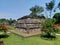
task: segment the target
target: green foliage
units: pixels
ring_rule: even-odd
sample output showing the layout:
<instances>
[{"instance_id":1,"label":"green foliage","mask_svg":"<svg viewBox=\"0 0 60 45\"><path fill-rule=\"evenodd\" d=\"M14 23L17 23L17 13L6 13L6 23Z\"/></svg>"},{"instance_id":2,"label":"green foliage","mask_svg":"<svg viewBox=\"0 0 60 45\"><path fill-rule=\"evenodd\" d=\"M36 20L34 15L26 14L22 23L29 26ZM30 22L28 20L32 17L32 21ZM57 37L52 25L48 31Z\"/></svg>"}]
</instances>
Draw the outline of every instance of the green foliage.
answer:
<instances>
[{"instance_id":1,"label":"green foliage","mask_svg":"<svg viewBox=\"0 0 60 45\"><path fill-rule=\"evenodd\" d=\"M6 19L2 18L1 20L0 18L0 24L6 24L4 23L9 24L10 24L10 25L15 22L17 21L15 20L14 20L10 18L11 19Z\"/></svg>"},{"instance_id":2,"label":"green foliage","mask_svg":"<svg viewBox=\"0 0 60 45\"><path fill-rule=\"evenodd\" d=\"M53 26L56 21L57 20L53 19L48 18L47 20L46 18L44 22L42 22L43 28L48 28L53 27Z\"/></svg>"},{"instance_id":3,"label":"green foliage","mask_svg":"<svg viewBox=\"0 0 60 45\"><path fill-rule=\"evenodd\" d=\"M54 2L55 4L54 0L48 3L46 3L46 9L48 10L52 10L54 7Z\"/></svg>"},{"instance_id":4,"label":"green foliage","mask_svg":"<svg viewBox=\"0 0 60 45\"><path fill-rule=\"evenodd\" d=\"M43 7L35 6L29 9L31 10L29 11L33 12L29 15L35 15L36 17L37 13L42 13L44 11Z\"/></svg>"},{"instance_id":5,"label":"green foliage","mask_svg":"<svg viewBox=\"0 0 60 45\"><path fill-rule=\"evenodd\" d=\"M9 35L3 34L1 34L0 36L0 40L1 38L5 38L9 37Z\"/></svg>"},{"instance_id":6,"label":"green foliage","mask_svg":"<svg viewBox=\"0 0 60 45\"><path fill-rule=\"evenodd\" d=\"M17 21L15 20L14 20L11 18L8 20L7 21L9 24L10 25L15 22Z\"/></svg>"},{"instance_id":7,"label":"green foliage","mask_svg":"<svg viewBox=\"0 0 60 45\"><path fill-rule=\"evenodd\" d=\"M54 39L55 41L56 37L54 34L54 32L51 36L50 33L44 33L40 35L42 36L41 37L45 39L52 39L50 40Z\"/></svg>"},{"instance_id":8,"label":"green foliage","mask_svg":"<svg viewBox=\"0 0 60 45\"><path fill-rule=\"evenodd\" d=\"M53 9L55 5L55 1L53 0L48 3L46 3L46 8L49 12L50 10L50 15L49 15L51 19L51 14Z\"/></svg>"},{"instance_id":9,"label":"green foliage","mask_svg":"<svg viewBox=\"0 0 60 45\"><path fill-rule=\"evenodd\" d=\"M55 19L46 19L44 22L42 22L42 32L46 33L48 36L49 39L52 35L55 36L55 33L58 32L58 29L54 26L54 23L57 21ZM53 34L54 34L54 35Z\"/></svg>"},{"instance_id":10,"label":"green foliage","mask_svg":"<svg viewBox=\"0 0 60 45\"><path fill-rule=\"evenodd\" d=\"M1 25L7 22L7 20L3 18L4 19L0 19L0 25Z\"/></svg>"},{"instance_id":11,"label":"green foliage","mask_svg":"<svg viewBox=\"0 0 60 45\"><path fill-rule=\"evenodd\" d=\"M13 34L10 33L9 35L11 35L7 38L2 38L2 39L4 43L4 45L55 45L53 44L59 45L60 43L60 36L57 36L58 39L54 40L50 41L52 40L44 40L39 37L41 36L34 36L26 38L24 38L20 36Z\"/></svg>"},{"instance_id":12,"label":"green foliage","mask_svg":"<svg viewBox=\"0 0 60 45\"><path fill-rule=\"evenodd\" d=\"M52 12L56 12L56 9L59 8L60 10L60 1L55 7L55 0L53 0L48 3L46 3L46 9L49 11L50 15L49 15L51 19L51 14Z\"/></svg>"},{"instance_id":13,"label":"green foliage","mask_svg":"<svg viewBox=\"0 0 60 45\"><path fill-rule=\"evenodd\" d=\"M60 9L60 1L58 4L58 8Z\"/></svg>"},{"instance_id":14,"label":"green foliage","mask_svg":"<svg viewBox=\"0 0 60 45\"><path fill-rule=\"evenodd\" d=\"M8 26L9 31L10 30L14 30L16 28L13 26Z\"/></svg>"},{"instance_id":15,"label":"green foliage","mask_svg":"<svg viewBox=\"0 0 60 45\"><path fill-rule=\"evenodd\" d=\"M8 27L6 25L2 24L0 26L0 31L2 31L6 34L8 30Z\"/></svg>"},{"instance_id":16,"label":"green foliage","mask_svg":"<svg viewBox=\"0 0 60 45\"><path fill-rule=\"evenodd\" d=\"M56 23L60 23L60 13L57 13L52 17L56 19Z\"/></svg>"}]
</instances>

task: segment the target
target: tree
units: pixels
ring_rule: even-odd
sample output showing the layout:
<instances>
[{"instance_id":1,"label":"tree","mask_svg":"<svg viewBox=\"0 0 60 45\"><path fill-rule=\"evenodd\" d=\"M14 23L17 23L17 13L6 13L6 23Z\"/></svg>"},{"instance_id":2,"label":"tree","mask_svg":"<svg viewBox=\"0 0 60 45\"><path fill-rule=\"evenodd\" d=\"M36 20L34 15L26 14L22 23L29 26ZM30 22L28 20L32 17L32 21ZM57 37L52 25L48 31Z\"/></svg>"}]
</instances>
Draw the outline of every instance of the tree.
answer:
<instances>
[{"instance_id":1,"label":"tree","mask_svg":"<svg viewBox=\"0 0 60 45\"><path fill-rule=\"evenodd\" d=\"M52 17L56 19L56 23L60 23L60 13L57 13Z\"/></svg>"},{"instance_id":2,"label":"tree","mask_svg":"<svg viewBox=\"0 0 60 45\"><path fill-rule=\"evenodd\" d=\"M50 38L53 39L54 38L55 40L56 36L55 37L56 34L54 33L58 32L58 28L55 27L54 24L56 20L54 19L52 19L48 18L50 19L45 19L44 23L43 21L42 24L42 30L41 30L43 35L42 36L46 38Z\"/></svg>"},{"instance_id":3,"label":"tree","mask_svg":"<svg viewBox=\"0 0 60 45\"><path fill-rule=\"evenodd\" d=\"M7 21L7 20L3 18L1 19L0 20L0 24L6 23Z\"/></svg>"},{"instance_id":4,"label":"tree","mask_svg":"<svg viewBox=\"0 0 60 45\"><path fill-rule=\"evenodd\" d=\"M49 15L51 19L51 14L55 4L55 1L53 0L48 3L46 3L46 8L50 13L50 15Z\"/></svg>"},{"instance_id":5,"label":"tree","mask_svg":"<svg viewBox=\"0 0 60 45\"><path fill-rule=\"evenodd\" d=\"M17 21L15 19L14 21L11 17L9 20L7 20L9 24L10 25L15 22Z\"/></svg>"},{"instance_id":6,"label":"tree","mask_svg":"<svg viewBox=\"0 0 60 45\"><path fill-rule=\"evenodd\" d=\"M59 2L57 7L60 9L60 2Z\"/></svg>"},{"instance_id":7,"label":"tree","mask_svg":"<svg viewBox=\"0 0 60 45\"><path fill-rule=\"evenodd\" d=\"M42 13L44 11L43 7L35 6L31 8L30 7L31 14L29 15L37 16L38 12L39 14Z\"/></svg>"},{"instance_id":8,"label":"tree","mask_svg":"<svg viewBox=\"0 0 60 45\"><path fill-rule=\"evenodd\" d=\"M52 15L51 16L52 12L56 12L56 9L59 8L60 10L60 1L57 5L56 7L55 4L55 0L53 0L48 3L46 3L46 7L47 11L51 12L50 13L49 17L50 15L50 19Z\"/></svg>"}]
</instances>

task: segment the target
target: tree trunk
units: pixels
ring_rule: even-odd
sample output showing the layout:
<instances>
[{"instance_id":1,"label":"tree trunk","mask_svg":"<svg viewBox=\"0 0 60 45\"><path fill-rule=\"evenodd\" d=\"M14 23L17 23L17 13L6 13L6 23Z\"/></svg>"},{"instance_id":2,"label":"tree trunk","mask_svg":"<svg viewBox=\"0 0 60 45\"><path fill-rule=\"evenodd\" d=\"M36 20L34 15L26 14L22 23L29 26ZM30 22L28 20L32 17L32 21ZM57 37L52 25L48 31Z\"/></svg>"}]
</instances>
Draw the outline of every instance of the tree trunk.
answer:
<instances>
[{"instance_id":1,"label":"tree trunk","mask_svg":"<svg viewBox=\"0 0 60 45\"><path fill-rule=\"evenodd\" d=\"M50 18L51 18L52 9L50 12L50 16L49 14Z\"/></svg>"}]
</instances>

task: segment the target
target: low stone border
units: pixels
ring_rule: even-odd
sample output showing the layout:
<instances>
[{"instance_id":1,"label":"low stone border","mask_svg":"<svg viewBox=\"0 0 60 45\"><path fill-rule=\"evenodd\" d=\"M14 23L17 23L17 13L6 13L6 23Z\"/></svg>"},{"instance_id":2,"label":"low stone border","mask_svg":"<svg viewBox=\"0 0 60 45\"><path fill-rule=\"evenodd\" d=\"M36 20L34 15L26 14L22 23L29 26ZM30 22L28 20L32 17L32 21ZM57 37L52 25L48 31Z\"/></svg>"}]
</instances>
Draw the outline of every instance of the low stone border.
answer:
<instances>
[{"instance_id":1,"label":"low stone border","mask_svg":"<svg viewBox=\"0 0 60 45\"><path fill-rule=\"evenodd\" d=\"M36 33L30 34L32 33L26 34L17 32L14 30L10 30L10 32L19 36L25 37L29 37L41 34L42 33Z\"/></svg>"}]
</instances>

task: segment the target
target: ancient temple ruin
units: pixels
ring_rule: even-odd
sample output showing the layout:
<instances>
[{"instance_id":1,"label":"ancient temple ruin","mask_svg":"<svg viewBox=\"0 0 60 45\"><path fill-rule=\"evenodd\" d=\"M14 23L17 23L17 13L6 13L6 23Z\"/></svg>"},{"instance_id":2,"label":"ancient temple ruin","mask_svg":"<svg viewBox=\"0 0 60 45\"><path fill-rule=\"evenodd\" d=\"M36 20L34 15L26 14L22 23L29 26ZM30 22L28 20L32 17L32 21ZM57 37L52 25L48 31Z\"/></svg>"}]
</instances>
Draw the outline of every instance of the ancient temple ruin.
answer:
<instances>
[{"instance_id":1,"label":"ancient temple ruin","mask_svg":"<svg viewBox=\"0 0 60 45\"><path fill-rule=\"evenodd\" d=\"M34 31L40 31L41 29L42 24L41 26L42 21L44 21L45 17L43 16L39 16L35 17L31 16L25 16L23 17L18 19L17 22L16 27L21 30L21 28L23 32L24 31L28 33Z\"/></svg>"}]
</instances>

